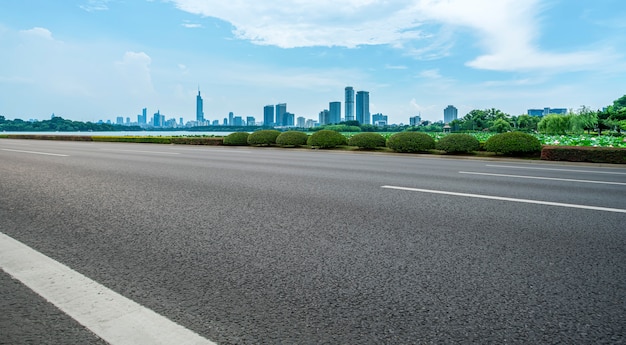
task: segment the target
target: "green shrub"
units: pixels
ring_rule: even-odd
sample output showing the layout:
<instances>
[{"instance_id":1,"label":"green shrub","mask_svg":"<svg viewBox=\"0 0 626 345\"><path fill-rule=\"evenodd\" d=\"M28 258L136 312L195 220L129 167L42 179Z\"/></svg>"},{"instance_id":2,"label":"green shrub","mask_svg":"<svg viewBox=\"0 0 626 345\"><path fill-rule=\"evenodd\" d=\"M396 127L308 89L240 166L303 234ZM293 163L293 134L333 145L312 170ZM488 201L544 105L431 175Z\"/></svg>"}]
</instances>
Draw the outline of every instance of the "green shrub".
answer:
<instances>
[{"instance_id":1,"label":"green shrub","mask_svg":"<svg viewBox=\"0 0 626 345\"><path fill-rule=\"evenodd\" d=\"M247 141L249 145L258 146L269 146L275 144L277 137L282 133L277 130L260 130L255 132L254 132L249 135Z\"/></svg>"},{"instance_id":2,"label":"green shrub","mask_svg":"<svg viewBox=\"0 0 626 345\"><path fill-rule=\"evenodd\" d=\"M148 137L136 136L138 137L128 136L92 136L92 141L103 142L117 142L140 143L144 143L167 144L171 144L171 137L162 137L158 136Z\"/></svg>"},{"instance_id":3,"label":"green shrub","mask_svg":"<svg viewBox=\"0 0 626 345\"><path fill-rule=\"evenodd\" d=\"M308 145L313 146L320 148L333 148L338 146L347 144L347 140L345 136L338 132L330 130L321 130L314 133L308 138L307 143Z\"/></svg>"},{"instance_id":4,"label":"green shrub","mask_svg":"<svg viewBox=\"0 0 626 345\"><path fill-rule=\"evenodd\" d=\"M172 145L173 144L199 145L222 145L224 138L220 137L173 137L171 140Z\"/></svg>"},{"instance_id":5,"label":"green shrub","mask_svg":"<svg viewBox=\"0 0 626 345\"><path fill-rule=\"evenodd\" d=\"M434 148L435 146L435 142L433 138L427 134L418 132L402 132L391 135L387 141L387 147L397 152L424 152Z\"/></svg>"},{"instance_id":6,"label":"green shrub","mask_svg":"<svg viewBox=\"0 0 626 345\"><path fill-rule=\"evenodd\" d=\"M225 137L223 143L224 145L235 146L247 146L248 144L248 139L249 133L245 132L235 132L230 134Z\"/></svg>"},{"instance_id":7,"label":"green shrub","mask_svg":"<svg viewBox=\"0 0 626 345\"><path fill-rule=\"evenodd\" d=\"M622 148L594 147L566 146L543 146L541 153L541 160L562 161L585 162L620 164L626 164L626 149Z\"/></svg>"},{"instance_id":8,"label":"green shrub","mask_svg":"<svg viewBox=\"0 0 626 345\"><path fill-rule=\"evenodd\" d=\"M377 133L358 133L348 139L348 145L352 146L356 146L363 149L374 149L378 147L385 147L386 139L381 135Z\"/></svg>"},{"instance_id":9,"label":"green shrub","mask_svg":"<svg viewBox=\"0 0 626 345\"><path fill-rule=\"evenodd\" d=\"M456 133L453 134L449 134L441 138L435 145L436 149L444 151L447 153L468 153L474 151L478 151L480 148L480 142L474 137L468 134Z\"/></svg>"},{"instance_id":10,"label":"green shrub","mask_svg":"<svg viewBox=\"0 0 626 345\"><path fill-rule=\"evenodd\" d=\"M306 145L308 137L306 133L299 131L288 131L280 134L276 139L276 144L277 144L283 147L296 147Z\"/></svg>"},{"instance_id":11,"label":"green shrub","mask_svg":"<svg viewBox=\"0 0 626 345\"><path fill-rule=\"evenodd\" d=\"M518 132L509 132L505 133L497 134L487 139L484 146L485 150L490 152L501 153L505 155L530 155L541 152L542 146L540 142L535 136L526 133Z\"/></svg>"}]
</instances>

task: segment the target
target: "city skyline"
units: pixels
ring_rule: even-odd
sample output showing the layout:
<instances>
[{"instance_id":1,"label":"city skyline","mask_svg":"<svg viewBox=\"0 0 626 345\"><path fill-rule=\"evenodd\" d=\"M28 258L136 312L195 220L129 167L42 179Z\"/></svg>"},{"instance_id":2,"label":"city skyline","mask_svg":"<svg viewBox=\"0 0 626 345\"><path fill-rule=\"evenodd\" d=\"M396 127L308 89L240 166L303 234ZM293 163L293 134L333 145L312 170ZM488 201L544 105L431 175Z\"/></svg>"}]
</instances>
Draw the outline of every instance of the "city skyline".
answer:
<instances>
[{"instance_id":1,"label":"city skyline","mask_svg":"<svg viewBox=\"0 0 626 345\"><path fill-rule=\"evenodd\" d=\"M0 57L0 114L8 118L45 119L52 114L81 121L135 117L137 109L148 108L178 119L198 119L197 103L190 102L202 90L204 119L222 119L230 112L261 119L263 104L289 103L290 113L313 120L332 101L341 100L345 107L345 85L371 92L370 113L388 115L388 123L406 123L415 115L429 121L439 121L447 104L455 104L460 118L473 109L497 108L511 115L527 114L527 110L551 106L577 110L582 104L599 110L624 93L623 81L626 76L626 27L623 20L626 8L620 1L601 0L590 3L559 0L502 0L495 5L489 0L460 1L420 0L392 3L375 2L335 4L321 1L302 7L290 0L246 6L245 2L226 3L209 0L183 0L155 1L79 0L75 2L26 1L0 4L0 48L13 53ZM487 12L491 20L482 19Z\"/></svg>"}]
</instances>

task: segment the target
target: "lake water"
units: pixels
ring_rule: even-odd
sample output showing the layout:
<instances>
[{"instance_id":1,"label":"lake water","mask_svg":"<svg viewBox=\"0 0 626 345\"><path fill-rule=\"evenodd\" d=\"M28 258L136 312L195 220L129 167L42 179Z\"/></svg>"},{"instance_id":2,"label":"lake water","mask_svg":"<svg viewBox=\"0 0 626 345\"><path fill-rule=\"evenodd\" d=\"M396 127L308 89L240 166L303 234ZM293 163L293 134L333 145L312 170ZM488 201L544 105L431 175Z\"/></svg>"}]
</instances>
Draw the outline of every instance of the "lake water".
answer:
<instances>
[{"instance_id":1,"label":"lake water","mask_svg":"<svg viewBox=\"0 0 626 345\"><path fill-rule=\"evenodd\" d=\"M22 134L35 135L65 135L88 136L221 136L227 136L233 132L213 132L205 131L207 132L199 131L107 131L99 132L95 131L89 132L8 132L0 132L0 134L13 134L18 135Z\"/></svg>"}]
</instances>

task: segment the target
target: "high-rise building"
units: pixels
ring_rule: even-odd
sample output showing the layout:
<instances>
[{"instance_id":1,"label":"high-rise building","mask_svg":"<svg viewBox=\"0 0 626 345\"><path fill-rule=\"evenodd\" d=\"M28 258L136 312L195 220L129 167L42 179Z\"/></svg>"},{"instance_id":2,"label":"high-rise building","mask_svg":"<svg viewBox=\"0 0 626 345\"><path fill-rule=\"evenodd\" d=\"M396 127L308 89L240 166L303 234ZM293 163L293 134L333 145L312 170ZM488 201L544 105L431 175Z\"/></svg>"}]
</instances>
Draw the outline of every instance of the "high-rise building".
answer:
<instances>
[{"instance_id":1,"label":"high-rise building","mask_svg":"<svg viewBox=\"0 0 626 345\"><path fill-rule=\"evenodd\" d=\"M233 126L234 124L234 114L233 112L229 112L228 119L228 124L229 126Z\"/></svg>"},{"instance_id":2,"label":"high-rise building","mask_svg":"<svg viewBox=\"0 0 626 345\"><path fill-rule=\"evenodd\" d=\"M329 105L329 117L327 125L328 124L337 124L341 122L341 102L335 101L337 102L330 102Z\"/></svg>"},{"instance_id":3,"label":"high-rise building","mask_svg":"<svg viewBox=\"0 0 626 345\"><path fill-rule=\"evenodd\" d=\"M286 112L283 117L283 126L293 127L295 124L295 114L287 112Z\"/></svg>"},{"instance_id":4,"label":"high-rise building","mask_svg":"<svg viewBox=\"0 0 626 345\"><path fill-rule=\"evenodd\" d=\"M385 126L388 124L388 116L381 113L377 113L372 115L372 119L373 125L378 126L380 127Z\"/></svg>"},{"instance_id":5,"label":"high-rise building","mask_svg":"<svg viewBox=\"0 0 626 345\"><path fill-rule=\"evenodd\" d=\"M251 116L247 116L246 119L246 125L249 126L255 126L256 124L255 118Z\"/></svg>"},{"instance_id":6,"label":"high-rise building","mask_svg":"<svg viewBox=\"0 0 626 345\"><path fill-rule=\"evenodd\" d=\"M457 108L452 105L448 105L444 110L444 123L446 123L448 124L454 120L457 119L458 112Z\"/></svg>"},{"instance_id":7,"label":"high-rise building","mask_svg":"<svg viewBox=\"0 0 626 345\"><path fill-rule=\"evenodd\" d=\"M275 110L276 108L275 114L276 116L275 121L275 125L278 126L283 126L285 125L284 120L285 122L284 115L285 115L287 111L287 107L286 103L281 103L276 105Z\"/></svg>"},{"instance_id":8,"label":"high-rise building","mask_svg":"<svg viewBox=\"0 0 626 345\"><path fill-rule=\"evenodd\" d=\"M156 127L161 127L165 125L165 115L160 114L160 110L158 110L157 113L154 113L153 118L153 126Z\"/></svg>"},{"instance_id":9,"label":"high-rise building","mask_svg":"<svg viewBox=\"0 0 626 345\"><path fill-rule=\"evenodd\" d=\"M296 119L296 127L303 128L304 128L306 123L306 119L303 117L301 116Z\"/></svg>"},{"instance_id":10,"label":"high-rise building","mask_svg":"<svg viewBox=\"0 0 626 345\"><path fill-rule=\"evenodd\" d=\"M139 125L143 125L147 124L147 108L143 108L142 110L142 114L140 115L138 115L138 123Z\"/></svg>"},{"instance_id":11,"label":"high-rise building","mask_svg":"<svg viewBox=\"0 0 626 345\"><path fill-rule=\"evenodd\" d=\"M274 106L272 105L266 105L265 107L264 105L264 110L263 125L268 127L274 125Z\"/></svg>"},{"instance_id":12,"label":"high-rise building","mask_svg":"<svg viewBox=\"0 0 626 345\"><path fill-rule=\"evenodd\" d=\"M203 100L200 93L200 90L198 90L198 94L196 98L196 120L198 123L198 125L203 125L204 121L203 102Z\"/></svg>"},{"instance_id":13,"label":"high-rise building","mask_svg":"<svg viewBox=\"0 0 626 345\"><path fill-rule=\"evenodd\" d=\"M124 119L123 116L118 116L116 119L116 124L121 125L125 124L124 123Z\"/></svg>"},{"instance_id":14,"label":"high-rise building","mask_svg":"<svg viewBox=\"0 0 626 345\"><path fill-rule=\"evenodd\" d=\"M353 121L355 120L354 111L354 91L353 87L349 86L348 85L345 89L345 121Z\"/></svg>"},{"instance_id":15,"label":"high-rise building","mask_svg":"<svg viewBox=\"0 0 626 345\"><path fill-rule=\"evenodd\" d=\"M417 115L416 116L410 117L409 120L411 126L419 126L421 123L421 116Z\"/></svg>"},{"instance_id":16,"label":"high-rise building","mask_svg":"<svg viewBox=\"0 0 626 345\"><path fill-rule=\"evenodd\" d=\"M356 120L361 124L370 124L369 100L369 92L365 91L358 91L356 95Z\"/></svg>"},{"instance_id":17,"label":"high-rise building","mask_svg":"<svg viewBox=\"0 0 626 345\"><path fill-rule=\"evenodd\" d=\"M318 120L320 125L325 125L330 124L330 114L329 110L323 109L319 114L319 118Z\"/></svg>"}]
</instances>

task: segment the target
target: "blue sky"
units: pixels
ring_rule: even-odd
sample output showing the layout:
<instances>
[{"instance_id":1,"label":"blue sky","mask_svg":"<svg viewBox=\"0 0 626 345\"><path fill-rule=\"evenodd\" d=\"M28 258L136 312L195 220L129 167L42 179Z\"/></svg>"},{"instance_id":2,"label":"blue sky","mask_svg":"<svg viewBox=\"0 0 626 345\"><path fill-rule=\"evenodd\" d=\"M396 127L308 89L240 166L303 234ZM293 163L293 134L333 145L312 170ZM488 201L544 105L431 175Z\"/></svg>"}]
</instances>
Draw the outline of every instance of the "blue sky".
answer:
<instances>
[{"instance_id":1,"label":"blue sky","mask_svg":"<svg viewBox=\"0 0 626 345\"><path fill-rule=\"evenodd\" d=\"M237 0L22 0L0 2L0 114L8 118L47 119L52 113L72 120L93 121L129 117L134 121L144 106L150 115L158 110L169 118L195 119L195 96L200 86L206 119L223 119L231 111L240 116L255 116L260 122L264 104L287 103L287 111L315 120L330 101L343 101L345 85L370 92L370 112L387 114L391 123L408 123L408 117L420 114L424 120L443 120L443 109L450 103L458 108L460 118L473 109L497 108L513 116L525 113L528 108L559 107L577 109L583 104L597 110L626 94L626 3L622 0L353 0L337 1L325 0L259 1Z\"/></svg>"}]
</instances>

